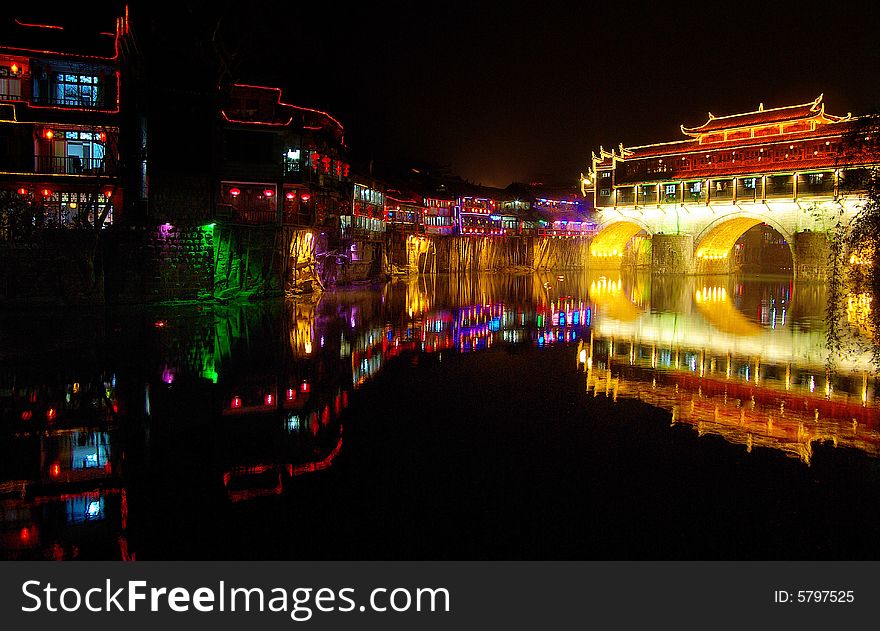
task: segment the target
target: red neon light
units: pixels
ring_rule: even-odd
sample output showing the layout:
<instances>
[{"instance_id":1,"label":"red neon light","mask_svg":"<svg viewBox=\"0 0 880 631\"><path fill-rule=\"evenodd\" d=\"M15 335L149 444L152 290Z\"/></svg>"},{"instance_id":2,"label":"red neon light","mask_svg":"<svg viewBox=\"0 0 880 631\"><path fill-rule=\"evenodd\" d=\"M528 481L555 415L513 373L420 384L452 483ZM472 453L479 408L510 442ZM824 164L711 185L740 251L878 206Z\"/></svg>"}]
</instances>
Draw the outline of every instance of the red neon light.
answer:
<instances>
[{"instance_id":1,"label":"red neon light","mask_svg":"<svg viewBox=\"0 0 880 631\"><path fill-rule=\"evenodd\" d=\"M108 199L112 197L113 195L113 191L112 189L108 189L104 191L104 197Z\"/></svg>"},{"instance_id":2,"label":"red neon light","mask_svg":"<svg viewBox=\"0 0 880 631\"><path fill-rule=\"evenodd\" d=\"M32 411L30 410L25 410L27 411L23 411L21 415L21 419L24 421L28 421L32 419Z\"/></svg>"},{"instance_id":3,"label":"red neon light","mask_svg":"<svg viewBox=\"0 0 880 631\"><path fill-rule=\"evenodd\" d=\"M344 132L344 128L340 122L329 114L319 110L286 103L281 100L282 92L281 88L237 83L232 86L237 87L275 91L277 94L277 104L298 110L312 112L324 116L338 126L340 130ZM277 126L281 125L284 126L288 125L292 122L293 116L285 123L255 123L252 121L246 121L230 119L224 111L221 115L229 122L270 125Z\"/></svg>"},{"instance_id":4,"label":"red neon light","mask_svg":"<svg viewBox=\"0 0 880 631\"><path fill-rule=\"evenodd\" d=\"M42 24L34 23L27 23L23 22L16 18L14 20L19 26L40 28L62 30L64 30L64 27L55 25Z\"/></svg>"},{"instance_id":5,"label":"red neon light","mask_svg":"<svg viewBox=\"0 0 880 631\"><path fill-rule=\"evenodd\" d=\"M56 463L53 463L50 467L50 475L52 478L56 478L60 476L61 471L60 464Z\"/></svg>"},{"instance_id":6,"label":"red neon light","mask_svg":"<svg viewBox=\"0 0 880 631\"><path fill-rule=\"evenodd\" d=\"M296 389L292 388L288 388L286 392L286 397L288 401L293 401L296 397Z\"/></svg>"},{"instance_id":7,"label":"red neon light","mask_svg":"<svg viewBox=\"0 0 880 631\"><path fill-rule=\"evenodd\" d=\"M29 190L22 187L17 190L18 194L23 196L29 193Z\"/></svg>"},{"instance_id":8,"label":"red neon light","mask_svg":"<svg viewBox=\"0 0 880 631\"><path fill-rule=\"evenodd\" d=\"M46 188L45 188L41 190L41 194L45 197L47 197L51 196L52 192L50 189Z\"/></svg>"},{"instance_id":9,"label":"red neon light","mask_svg":"<svg viewBox=\"0 0 880 631\"><path fill-rule=\"evenodd\" d=\"M310 385L308 381L303 381L301 384L300 390L304 393L308 393L310 390Z\"/></svg>"},{"instance_id":10,"label":"red neon light","mask_svg":"<svg viewBox=\"0 0 880 631\"><path fill-rule=\"evenodd\" d=\"M343 428L340 424L340 436L333 450L323 459L319 461L311 463L296 466L288 465L288 473L291 477L321 470L328 468L341 451L343 439Z\"/></svg>"},{"instance_id":11,"label":"red neon light","mask_svg":"<svg viewBox=\"0 0 880 631\"><path fill-rule=\"evenodd\" d=\"M230 407L233 409L240 409L242 406L242 400L240 396L234 396L231 401L231 403Z\"/></svg>"},{"instance_id":12,"label":"red neon light","mask_svg":"<svg viewBox=\"0 0 880 631\"><path fill-rule=\"evenodd\" d=\"M235 197L239 196L241 192L240 189L236 188L232 188L230 189L229 190L229 194L234 197Z\"/></svg>"},{"instance_id":13,"label":"red neon light","mask_svg":"<svg viewBox=\"0 0 880 631\"><path fill-rule=\"evenodd\" d=\"M20 532L20 541L23 543L28 543L31 537L30 531L27 527L23 527Z\"/></svg>"},{"instance_id":14,"label":"red neon light","mask_svg":"<svg viewBox=\"0 0 880 631\"><path fill-rule=\"evenodd\" d=\"M44 133L44 137L49 140L52 140L54 136L54 132L50 129L47 129Z\"/></svg>"},{"instance_id":15,"label":"red neon light","mask_svg":"<svg viewBox=\"0 0 880 631\"><path fill-rule=\"evenodd\" d=\"M46 416L47 420L51 421L55 419L57 415L57 412L55 408L49 408L46 413Z\"/></svg>"},{"instance_id":16,"label":"red neon light","mask_svg":"<svg viewBox=\"0 0 880 631\"><path fill-rule=\"evenodd\" d=\"M264 402L266 406L272 406L274 402L274 398L273 394L269 393L271 394L266 394L264 398Z\"/></svg>"}]
</instances>

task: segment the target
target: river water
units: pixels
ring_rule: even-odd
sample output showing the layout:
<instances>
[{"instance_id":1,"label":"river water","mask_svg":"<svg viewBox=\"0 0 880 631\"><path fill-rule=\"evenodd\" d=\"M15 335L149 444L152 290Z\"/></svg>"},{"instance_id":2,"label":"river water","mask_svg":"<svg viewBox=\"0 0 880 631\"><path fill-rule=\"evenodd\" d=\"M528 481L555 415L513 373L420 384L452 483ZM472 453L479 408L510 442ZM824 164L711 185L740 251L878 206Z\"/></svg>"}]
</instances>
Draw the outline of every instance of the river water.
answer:
<instances>
[{"instance_id":1,"label":"river water","mask_svg":"<svg viewBox=\"0 0 880 631\"><path fill-rule=\"evenodd\" d=\"M880 558L880 416L875 397L870 295L848 296L836 326L839 346L828 352L827 287L779 277L687 279L609 274L495 275L426 277L327 293L294 301L73 311L38 310L0 314L0 553L7 559L869 559Z\"/></svg>"}]
</instances>

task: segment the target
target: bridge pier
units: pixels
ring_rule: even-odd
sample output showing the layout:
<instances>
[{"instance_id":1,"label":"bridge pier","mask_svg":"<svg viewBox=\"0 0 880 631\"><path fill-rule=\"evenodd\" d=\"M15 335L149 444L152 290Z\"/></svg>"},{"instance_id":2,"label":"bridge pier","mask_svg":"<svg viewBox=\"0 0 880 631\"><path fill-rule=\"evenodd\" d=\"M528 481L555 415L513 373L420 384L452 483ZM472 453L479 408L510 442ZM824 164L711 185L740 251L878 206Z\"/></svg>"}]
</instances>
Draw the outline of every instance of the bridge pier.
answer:
<instances>
[{"instance_id":1,"label":"bridge pier","mask_svg":"<svg viewBox=\"0 0 880 631\"><path fill-rule=\"evenodd\" d=\"M793 262L794 277L801 280L812 280L823 281L828 279L831 259L831 248L827 233L823 232L802 231L794 234Z\"/></svg>"},{"instance_id":2,"label":"bridge pier","mask_svg":"<svg viewBox=\"0 0 880 631\"><path fill-rule=\"evenodd\" d=\"M652 272L658 274L694 274L694 249L693 236L688 234L659 234L652 235Z\"/></svg>"}]
</instances>

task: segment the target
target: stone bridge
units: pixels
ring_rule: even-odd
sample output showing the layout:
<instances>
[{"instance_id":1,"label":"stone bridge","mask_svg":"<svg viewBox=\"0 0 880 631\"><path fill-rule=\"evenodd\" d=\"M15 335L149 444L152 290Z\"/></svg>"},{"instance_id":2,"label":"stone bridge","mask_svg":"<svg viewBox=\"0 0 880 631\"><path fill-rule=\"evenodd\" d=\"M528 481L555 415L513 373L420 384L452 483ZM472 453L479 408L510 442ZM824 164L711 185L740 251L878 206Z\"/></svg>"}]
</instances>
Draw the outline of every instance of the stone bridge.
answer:
<instances>
[{"instance_id":1,"label":"stone bridge","mask_svg":"<svg viewBox=\"0 0 880 631\"><path fill-rule=\"evenodd\" d=\"M732 272L731 250L741 235L756 225L767 224L777 231L790 247L794 273L798 277L820 279L825 276L830 255L828 234L840 220L847 224L860 209L857 197L824 200L772 202L744 204L673 204L642 207L634 206L599 209L597 232L590 245L590 268L595 269L614 269L624 263L650 267L657 273L690 274L717 274Z\"/></svg>"}]
</instances>

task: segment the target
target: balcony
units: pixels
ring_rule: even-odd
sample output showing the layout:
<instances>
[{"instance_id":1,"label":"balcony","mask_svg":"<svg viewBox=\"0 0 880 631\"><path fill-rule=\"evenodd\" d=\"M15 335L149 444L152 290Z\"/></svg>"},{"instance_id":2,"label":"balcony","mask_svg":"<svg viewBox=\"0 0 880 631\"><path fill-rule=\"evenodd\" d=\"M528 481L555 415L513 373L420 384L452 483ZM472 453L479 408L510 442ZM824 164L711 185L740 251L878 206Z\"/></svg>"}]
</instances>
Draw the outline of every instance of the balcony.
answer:
<instances>
[{"instance_id":1,"label":"balcony","mask_svg":"<svg viewBox=\"0 0 880 631\"><path fill-rule=\"evenodd\" d=\"M261 208L257 207L245 208L232 207L232 222L237 224L258 225L277 225L277 211L273 208Z\"/></svg>"},{"instance_id":2,"label":"balcony","mask_svg":"<svg viewBox=\"0 0 880 631\"><path fill-rule=\"evenodd\" d=\"M95 96L87 95L64 96L50 95L34 95L28 100L35 105L50 107L69 108L73 108L90 111L102 111L111 110L116 107L116 102L106 98L106 95L101 95Z\"/></svg>"},{"instance_id":3,"label":"balcony","mask_svg":"<svg viewBox=\"0 0 880 631\"><path fill-rule=\"evenodd\" d=\"M35 173L58 174L99 176L116 175L116 169L108 165L106 158L83 158L76 156L35 156Z\"/></svg>"},{"instance_id":4,"label":"balcony","mask_svg":"<svg viewBox=\"0 0 880 631\"><path fill-rule=\"evenodd\" d=\"M757 193L762 189L762 182L760 177L747 177L745 178L738 178L736 184L736 197L738 202L754 202L758 197Z\"/></svg>"},{"instance_id":5,"label":"balcony","mask_svg":"<svg viewBox=\"0 0 880 631\"><path fill-rule=\"evenodd\" d=\"M733 180L716 180L711 182L710 193L710 198L712 203L732 201L734 193Z\"/></svg>"},{"instance_id":6,"label":"balcony","mask_svg":"<svg viewBox=\"0 0 880 631\"><path fill-rule=\"evenodd\" d=\"M639 187L637 205L640 206L656 206L658 203L657 190L655 186L650 186L646 187Z\"/></svg>"},{"instance_id":7,"label":"balcony","mask_svg":"<svg viewBox=\"0 0 880 631\"><path fill-rule=\"evenodd\" d=\"M768 176L766 179L766 184L765 199L794 199L794 180L792 175L782 175L780 176Z\"/></svg>"},{"instance_id":8,"label":"balcony","mask_svg":"<svg viewBox=\"0 0 880 631\"><path fill-rule=\"evenodd\" d=\"M801 174L798 176L797 189L798 198L811 197L831 197L834 195L835 183L834 172L824 172L820 173Z\"/></svg>"},{"instance_id":9,"label":"balcony","mask_svg":"<svg viewBox=\"0 0 880 631\"><path fill-rule=\"evenodd\" d=\"M635 204L635 193L634 188L630 187L620 188L616 189L616 206L630 206Z\"/></svg>"}]
</instances>

